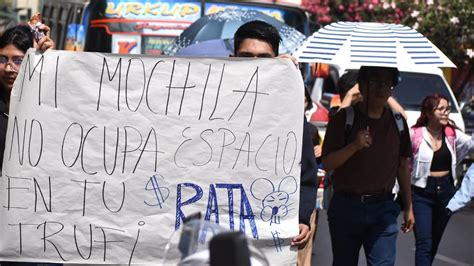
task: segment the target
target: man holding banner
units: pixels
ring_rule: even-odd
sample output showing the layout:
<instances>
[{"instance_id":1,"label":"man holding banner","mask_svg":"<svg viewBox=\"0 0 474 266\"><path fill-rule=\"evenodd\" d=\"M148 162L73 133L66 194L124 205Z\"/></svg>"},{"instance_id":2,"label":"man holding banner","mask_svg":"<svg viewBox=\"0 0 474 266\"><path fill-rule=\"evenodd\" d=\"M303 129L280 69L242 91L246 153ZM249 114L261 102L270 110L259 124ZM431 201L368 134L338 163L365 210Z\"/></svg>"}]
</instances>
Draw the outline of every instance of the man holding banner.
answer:
<instances>
[{"instance_id":1,"label":"man holding banner","mask_svg":"<svg viewBox=\"0 0 474 266\"><path fill-rule=\"evenodd\" d=\"M301 249L303 249L310 237L310 219L316 202L317 184L319 184L317 176L317 165L310 136L306 119L303 119L304 123L302 149L300 185L299 228L300 234L293 238L292 245L298 246ZM234 36L234 49L236 57L240 57L271 58L278 57L279 43L281 39L277 30L271 25L262 21L252 21L241 26L236 32ZM298 265L311 265L311 256L312 250L301 250L298 256ZM283 55L279 58L289 58L295 63L295 58Z\"/></svg>"},{"instance_id":2,"label":"man holding banner","mask_svg":"<svg viewBox=\"0 0 474 266\"><path fill-rule=\"evenodd\" d=\"M0 181L0 260L70 263L109 264L159 263L165 254L177 260L182 257L178 249L173 249L173 232L181 230L185 219L195 212L203 212L204 219L233 231L245 232L262 249L272 264L290 264L296 261L296 245L304 244L308 226L296 224L306 222L308 215L297 215L307 209L300 206L299 194L309 195L313 203L303 198L302 203L314 207L315 196L303 185L316 182L311 172L315 164L311 159L301 159L303 137L303 83L300 72L287 60L259 59L253 60L155 57L50 51L42 54L30 49L24 59L12 91L2 177ZM203 241L213 236L211 230L200 233L198 240ZM289 98L302 105L288 105Z\"/></svg>"}]
</instances>

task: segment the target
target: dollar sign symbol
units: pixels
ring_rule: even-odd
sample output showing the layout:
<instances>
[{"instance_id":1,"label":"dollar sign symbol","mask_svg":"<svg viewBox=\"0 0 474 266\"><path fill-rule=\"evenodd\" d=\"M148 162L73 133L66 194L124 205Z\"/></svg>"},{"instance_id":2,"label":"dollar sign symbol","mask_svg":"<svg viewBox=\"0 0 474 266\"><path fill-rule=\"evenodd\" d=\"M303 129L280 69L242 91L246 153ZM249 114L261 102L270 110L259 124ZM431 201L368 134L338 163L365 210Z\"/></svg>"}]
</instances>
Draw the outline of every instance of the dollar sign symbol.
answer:
<instances>
[{"instance_id":1,"label":"dollar sign symbol","mask_svg":"<svg viewBox=\"0 0 474 266\"><path fill-rule=\"evenodd\" d=\"M166 187L160 187L160 186L156 177L156 175L152 175L149 179L145 187L146 192L147 191L153 191L156 199L156 204L151 204L146 201L144 201L145 204L149 206L158 206L162 209L162 203L163 205L169 196L170 190ZM164 179L160 174L161 179Z\"/></svg>"}]
</instances>

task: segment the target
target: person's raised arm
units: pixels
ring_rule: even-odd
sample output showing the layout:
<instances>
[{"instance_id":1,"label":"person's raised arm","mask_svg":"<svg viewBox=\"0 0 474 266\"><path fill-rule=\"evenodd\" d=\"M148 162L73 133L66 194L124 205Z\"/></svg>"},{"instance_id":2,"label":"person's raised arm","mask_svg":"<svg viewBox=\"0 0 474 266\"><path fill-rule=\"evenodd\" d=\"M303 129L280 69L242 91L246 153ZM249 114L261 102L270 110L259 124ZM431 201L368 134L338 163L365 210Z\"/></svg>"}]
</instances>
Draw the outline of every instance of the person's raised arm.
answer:
<instances>
[{"instance_id":1,"label":"person's raised arm","mask_svg":"<svg viewBox=\"0 0 474 266\"><path fill-rule=\"evenodd\" d=\"M390 96L387 101L387 103L392 110L397 112L401 114L406 121L407 117L407 116L405 112L403 107L391 96Z\"/></svg>"},{"instance_id":2,"label":"person's raised arm","mask_svg":"<svg viewBox=\"0 0 474 266\"><path fill-rule=\"evenodd\" d=\"M293 56L288 54L282 54L276 57L278 58L282 58L291 60L292 62L296 67L297 68L299 67L297 59Z\"/></svg>"},{"instance_id":3,"label":"person's raised arm","mask_svg":"<svg viewBox=\"0 0 474 266\"><path fill-rule=\"evenodd\" d=\"M358 84L356 84L348 91L347 92L341 102L341 104L339 108L339 110L353 105L361 101L362 100L362 96L360 93L359 89Z\"/></svg>"},{"instance_id":4,"label":"person's raised arm","mask_svg":"<svg viewBox=\"0 0 474 266\"><path fill-rule=\"evenodd\" d=\"M55 45L54 41L51 39L50 34L50 29L47 25L43 24L42 24L38 26L38 30L44 33L44 37L43 37L37 41L34 38L34 48L38 49L40 52L44 52L49 49L54 49Z\"/></svg>"}]
</instances>

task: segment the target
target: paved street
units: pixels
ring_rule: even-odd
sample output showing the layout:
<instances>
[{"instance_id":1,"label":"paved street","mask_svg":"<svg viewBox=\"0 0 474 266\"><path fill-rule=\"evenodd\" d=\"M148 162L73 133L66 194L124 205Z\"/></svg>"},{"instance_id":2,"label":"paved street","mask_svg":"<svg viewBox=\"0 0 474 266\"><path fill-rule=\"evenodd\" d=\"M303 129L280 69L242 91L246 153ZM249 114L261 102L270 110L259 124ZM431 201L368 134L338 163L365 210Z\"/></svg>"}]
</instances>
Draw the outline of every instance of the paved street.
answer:
<instances>
[{"instance_id":1,"label":"paved street","mask_svg":"<svg viewBox=\"0 0 474 266\"><path fill-rule=\"evenodd\" d=\"M474 266L474 203L471 206L456 214L452 217L449 223L440 245L438 253L433 266ZM326 211L320 211L320 216L318 222L318 229L313 252L313 265L324 266L329 266L332 262L332 256L329 232L327 220ZM406 234L400 233L397 242L397 254L396 265L401 266L414 265L414 255L415 253L413 233ZM359 261L359 265L366 265L363 251L361 250ZM402 215L399 219L401 222Z\"/></svg>"}]
</instances>

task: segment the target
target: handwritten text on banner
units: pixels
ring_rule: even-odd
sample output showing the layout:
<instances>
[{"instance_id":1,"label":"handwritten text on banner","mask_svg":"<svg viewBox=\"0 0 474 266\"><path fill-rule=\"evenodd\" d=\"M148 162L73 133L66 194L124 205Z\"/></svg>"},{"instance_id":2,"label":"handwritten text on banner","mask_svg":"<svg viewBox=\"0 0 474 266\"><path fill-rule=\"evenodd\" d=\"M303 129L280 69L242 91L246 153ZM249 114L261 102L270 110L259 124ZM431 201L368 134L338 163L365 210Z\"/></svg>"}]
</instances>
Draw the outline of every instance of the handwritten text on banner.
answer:
<instances>
[{"instance_id":1,"label":"handwritten text on banner","mask_svg":"<svg viewBox=\"0 0 474 266\"><path fill-rule=\"evenodd\" d=\"M299 179L303 117L303 85L299 72L289 60L277 59L240 60L236 59L199 59L118 55L51 51L40 54L31 49L25 58L12 93L9 120L1 181L0 260L45 261L80 263L160 263L171 234L182 227L184 218L198 211L207 220L234 231L242 231L262 249L270 260L280 263L295 262L295 250L290 247L291 238L298 234Z\"/></svg>"}]
</instances>

